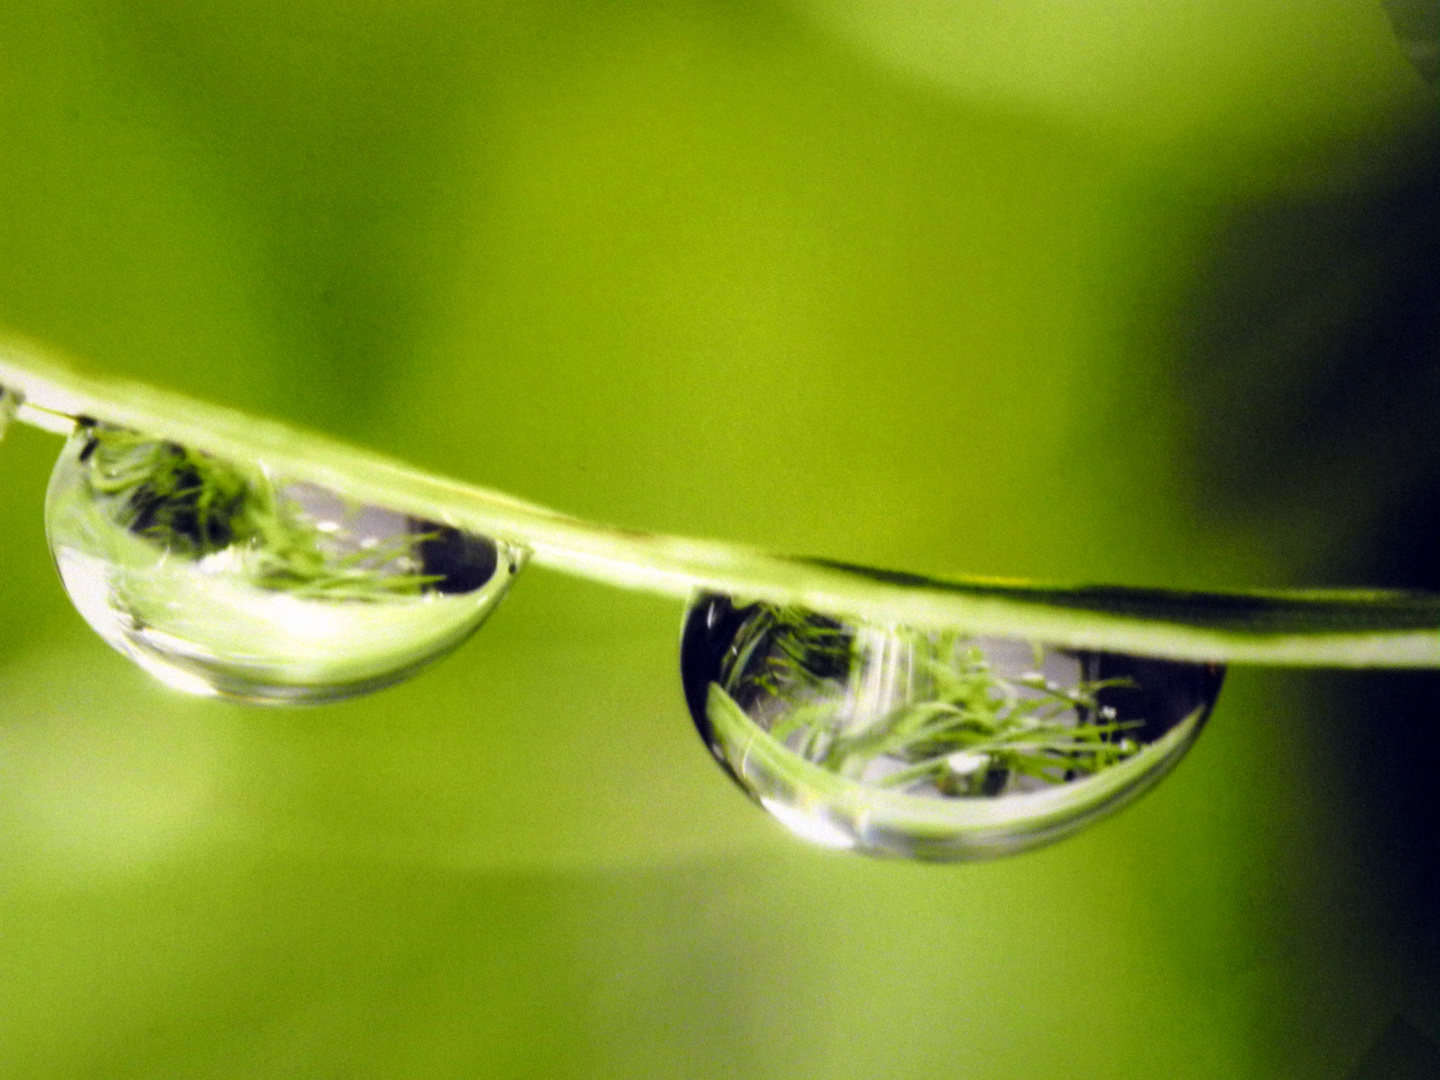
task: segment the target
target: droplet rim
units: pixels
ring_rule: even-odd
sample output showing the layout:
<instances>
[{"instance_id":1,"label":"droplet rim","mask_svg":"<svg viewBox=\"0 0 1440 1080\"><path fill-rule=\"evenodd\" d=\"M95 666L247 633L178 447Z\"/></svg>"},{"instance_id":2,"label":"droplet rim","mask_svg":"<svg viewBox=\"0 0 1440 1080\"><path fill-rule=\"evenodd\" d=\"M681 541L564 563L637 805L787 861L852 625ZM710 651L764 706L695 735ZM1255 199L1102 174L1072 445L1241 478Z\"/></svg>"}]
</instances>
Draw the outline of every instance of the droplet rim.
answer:
<instances>
[{"instance_id":1,"label":"droplet rim","mask_svg":"<svg viewBox=\"0 0 1440 1080\"><path fill-rule=\"evenodd\" d=\"M870 855L906 857L927 861L973 861L1003 856L1048 845L1080 830L1138 799L1169 773L1195 742L1212 709L1201 705L1140 751L1094 775L1045 790L994 797L931 797L878 788L835 774L803 759L764 731L728 698L713 692L707 716L716 741L730 735L739 751L731 751L722 740L708 743L729 774L752 801L778 800L798 812L819 811L828 828L842 828L855 838L854 850ZM758 777L752 767L762 767L768 775Z\"/></svg>"},{"instance_id":2,"label":"droplet rim","mask_svg":"<svg viewBox=\"0 0 1440 1080\"><path fill-rule=\"evenodd\" d=\"M732 639L719 620L740 618L744 607L723 594L697 593L681 622L680 649L682 687L694 727L716 761L742 793L803 839L843 831L855 841L849 847L861 854L938 862L979 861L1042 847L1072 834L1134 802L1168 774L1192 746L1209 719L1223 684L1224 670L1220 665L1201 663L1215 682L1207 697L1141 750L1093 775L1042 790L992 797L913 794L866 784L815 765L777 741L701 671L709 671ZM798 829L796 815L810 817L810 826ZM787 814L775 814L775 803L789 807ZM763 775L750 772L752 764L764 769ZM821 846L845 846L828 840Z\"/></svg>"}]
</instances>

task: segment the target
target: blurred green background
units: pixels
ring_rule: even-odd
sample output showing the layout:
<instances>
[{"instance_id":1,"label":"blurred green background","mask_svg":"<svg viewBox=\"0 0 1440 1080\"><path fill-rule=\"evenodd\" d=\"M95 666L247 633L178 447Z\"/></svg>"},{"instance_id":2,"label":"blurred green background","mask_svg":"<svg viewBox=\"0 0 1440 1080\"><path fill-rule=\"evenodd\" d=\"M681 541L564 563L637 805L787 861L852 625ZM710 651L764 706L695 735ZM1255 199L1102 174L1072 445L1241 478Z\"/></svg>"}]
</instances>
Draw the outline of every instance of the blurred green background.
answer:
<instances>
[{"instance_id":1,"label":"blurred green background","mask_svg":"<svg viewBox=\"0 0 1440 1080\"><path fill-rule=\"evenodd\" d=\"M1353 584L1437 587L1436 102L1376 2L1024 3L657 0L593 3L58 0L0 6L0 321L91 364L341 436L434 469L604 521L913 570L1203 587ZM40 509L57 438L20 428L0 448L0 1067L4 1078L572 1077L581 1078L1402 1078L1435 1075L1437 1030L1435 678L1234 670L1207 734L1174 776L1138 805L1072 840L1010 861L947 868L881 863L808 849L743 801L692 734L677 684L678 606L529 570L477 639L432 672L374 698L312 710L261 710L180 698L150 683L82 626L48 565Z\"/></svg>"}]
</instances>

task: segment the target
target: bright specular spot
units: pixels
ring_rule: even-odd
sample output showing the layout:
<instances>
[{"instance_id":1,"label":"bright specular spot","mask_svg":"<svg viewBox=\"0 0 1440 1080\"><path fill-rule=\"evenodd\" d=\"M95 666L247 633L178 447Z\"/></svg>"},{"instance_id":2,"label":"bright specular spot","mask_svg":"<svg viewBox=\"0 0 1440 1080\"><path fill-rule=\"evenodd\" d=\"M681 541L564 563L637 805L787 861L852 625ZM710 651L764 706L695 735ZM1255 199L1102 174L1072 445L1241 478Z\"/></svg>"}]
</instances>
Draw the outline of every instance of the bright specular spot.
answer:
<instances>
[{"instance_id":1,"label":"bright specular spot","mask_svg":"<svg viewBox=\"0 0 1440 1080\"><path fill-rule=\"evenodd\" d=\"M524 550L506 543L379 507L361 505L321 486L280 481L258 465L239 464L120 428L82 422L71 436L51 476L46 505L47 536L65 587L80 613L111 645L173 688L260 703L297 704L338 700L397 683L462 643L496 607L524 560Z\"/></svg>"},{"instance_id":2,"label":"bright specular spot","mask_svg":"<svg viewBox=\"0 0 1440 1080\"><path fill-rule=\"evenodd\" d=\"M767 797L760 797L760 804L789 830L798 836L818 846L848 851L856 846L856 838L849 832L819 817L811 815L792 805Z\"/></svg>"},{"instance_id":3,"label":"bright specular spot","mask_svg":"<svg viewBox=\"0 0 1440 1080\"><path fill-rule=\"evenodd\" d=\"M1136 797L1172 767L1198 734L1219 690L1224 669L1212 665L1058 648L1012 639L973 636L957 631L870 625L762 603L740 604L720 595L703 595L690 608L682 646L682 675L693 718L716 757L742 788L797 835L826 846L934 860L983 858L1033 847L1059 838Z\"/></svg>"}]
</instances>

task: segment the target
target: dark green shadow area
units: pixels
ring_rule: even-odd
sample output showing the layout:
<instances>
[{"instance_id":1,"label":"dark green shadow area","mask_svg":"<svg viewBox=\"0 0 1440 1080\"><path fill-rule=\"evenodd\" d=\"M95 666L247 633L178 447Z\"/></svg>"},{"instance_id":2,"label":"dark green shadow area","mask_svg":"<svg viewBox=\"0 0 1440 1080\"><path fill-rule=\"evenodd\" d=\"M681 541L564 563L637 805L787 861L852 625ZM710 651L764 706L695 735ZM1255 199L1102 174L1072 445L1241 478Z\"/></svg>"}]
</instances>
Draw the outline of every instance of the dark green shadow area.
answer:
<instances>
[{"instance_id":1,"label":"dark green shadow area","mask_svg":"<svg viewBox=\"0 0 1440 1080\"><path fill-rule=\"evenodd\" d=\"M1384 1031L1367 1053L1349 1080L1423 1080L1440 1074L1440 1049L1402 1018L1397 1017Z\"/></svg>"}]
</instances>

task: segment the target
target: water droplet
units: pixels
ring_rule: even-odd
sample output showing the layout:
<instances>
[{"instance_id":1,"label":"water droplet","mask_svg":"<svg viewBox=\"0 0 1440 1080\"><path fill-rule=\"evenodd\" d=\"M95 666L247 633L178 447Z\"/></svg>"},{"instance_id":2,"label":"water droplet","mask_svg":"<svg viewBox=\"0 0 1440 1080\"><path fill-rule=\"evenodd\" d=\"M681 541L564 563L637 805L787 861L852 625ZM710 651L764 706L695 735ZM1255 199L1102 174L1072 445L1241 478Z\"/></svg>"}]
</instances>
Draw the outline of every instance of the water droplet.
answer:
<instances>
[{"instance_id":1,"label":"water droplet","mask_svg":"<svg viewBox=\"0 0 1440 1080\"><path fill-rule=\"evenodd\" d=\"M14 419L17 412L24 399L23 395L0 384L0 441L4 438L10 424Z\"/></svg>"},{"instance_id":2,"label":"water droplet","mask_svg":"<svg viewBox=\"0 0 1440 1080\"><path fill-rule=\"evenodd\" d=\"M51 549L65 587L81 615L108 643L169 685L190 692L258 703L297 704L339 700L397 683L457 646L475 630L503 597L525 556L519 547L376 506L360 505L325 487L276 479L262 466L242 465L124 429L82 422L66 444L49 482L45 519Z\"/></svg>"},{"instance_id":3,"label":"water droplet","mask_svg":"<svg viewBox=\"0 0 1440 1080\"><path fill-rule=\"evenodd\" d=\"M1219 691L1224 669L1215 665L1049 647L1018 640L844 621L809 611L704 594L691 605L682 637L681 676L694 721L715 756L741 788L796 834L826 846L933 861L980 859L1021 851L1059 839L1136 798L1170 770L1196 738Z\"/></svg>"}]
</instances>

